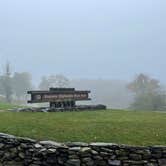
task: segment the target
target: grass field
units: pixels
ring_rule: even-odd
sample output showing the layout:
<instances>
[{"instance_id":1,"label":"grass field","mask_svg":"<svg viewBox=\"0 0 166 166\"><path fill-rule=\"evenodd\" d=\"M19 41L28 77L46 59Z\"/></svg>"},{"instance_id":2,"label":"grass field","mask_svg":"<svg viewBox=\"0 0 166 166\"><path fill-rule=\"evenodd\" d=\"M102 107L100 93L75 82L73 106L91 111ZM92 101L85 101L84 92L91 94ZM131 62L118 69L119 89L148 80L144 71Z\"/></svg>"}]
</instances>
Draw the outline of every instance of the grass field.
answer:
<instances>
[{"instance_id":1,"label":"grass field","mask_svg":"<svg viewBox=\"0 0 166 166\"><path fill-rule=\"evenodd\" d=\"M11 109L15 107L19 107L18 106L8 103L4 103L0 102L0 110L3 111L8 110L6 109Z\"/></svg>"},{"instance_id":2,"label":"grass field","mask_svg":"<svg viewBox=\"0 0 166 166\"><path fill-rule=\"evenodd\" d=\"M128 111L108 110L106 111L96 111L92 112L88 111L84 112L76 112L42 113L23 113L1 112L0 115L0 132L3 132L19 136L23 136L33 138L40 140L53 140L62 142L69 141L100 142L107 142L120 143L134 145L166 145L166 113L139 111Z\"/></svg>"}]
</instances>

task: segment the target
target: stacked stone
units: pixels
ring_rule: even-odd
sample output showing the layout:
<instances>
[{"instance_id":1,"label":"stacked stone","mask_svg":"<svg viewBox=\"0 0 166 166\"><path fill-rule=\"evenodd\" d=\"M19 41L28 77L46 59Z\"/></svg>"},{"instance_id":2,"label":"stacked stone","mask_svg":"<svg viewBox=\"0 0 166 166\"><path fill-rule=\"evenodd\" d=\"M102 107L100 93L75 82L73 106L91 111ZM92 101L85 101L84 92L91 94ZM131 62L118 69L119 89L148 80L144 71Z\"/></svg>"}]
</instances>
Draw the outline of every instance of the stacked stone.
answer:
<instances>
[{"instance_id":1,"label":"stacked stone","mask_svg":"<svg viewBox=\"0 0 166 166\"><path fill-rule=\"evenodd\" d=\"M78 106L71 108L59 108L41 107L42 108L38 107L28 108L23 108L9 109L9 111L16 112L60 112L75 111L85 111L89 110L92 111L101 110L105 110L106 108L106 106L104 105L81 105L83 106Z\"/></svg>"},{"instance_id":2,"label":"stacked stone","mask_svg":"<svg viewBox=\"0 0 166 166\"><path fill-rule=\"evenodd\" d=\"M0 166L166 166L166 147L162 146L144 147L129 146L125 145L120 145L108 143L93 143L89 144L83 143L60 143L49 141L41 141L39 142L31 139L25 138L14 137L14 136L4 134L0 134Z\"/></svg>"}]
</instances>

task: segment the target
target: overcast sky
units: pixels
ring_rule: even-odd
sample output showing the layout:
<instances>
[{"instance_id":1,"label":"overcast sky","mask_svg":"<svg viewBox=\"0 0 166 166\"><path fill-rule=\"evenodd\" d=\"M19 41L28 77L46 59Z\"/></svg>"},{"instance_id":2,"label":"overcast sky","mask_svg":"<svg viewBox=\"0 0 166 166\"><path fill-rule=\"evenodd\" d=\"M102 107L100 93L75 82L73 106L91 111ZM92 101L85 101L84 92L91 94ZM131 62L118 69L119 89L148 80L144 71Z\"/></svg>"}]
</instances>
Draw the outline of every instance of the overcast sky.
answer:
<instances>
[{"instance_id":1,"label":"overcast sky","mask_svg":"<svg viewBox=\"0 0 166 166\"><path fill-rule=\"evenodd\" d=\"M55 74L60 73L72 78L87 78L120 79L130 79L136 74L142 72L146 73L161 80L166 83L165 71L166 63L166 0L0 0L0 60L1 64L5 64L6 59L11 62L13 70L18 71L27 71L32 73L34 80L38 80L42 75Z\"/></svg>"}]
</instances>

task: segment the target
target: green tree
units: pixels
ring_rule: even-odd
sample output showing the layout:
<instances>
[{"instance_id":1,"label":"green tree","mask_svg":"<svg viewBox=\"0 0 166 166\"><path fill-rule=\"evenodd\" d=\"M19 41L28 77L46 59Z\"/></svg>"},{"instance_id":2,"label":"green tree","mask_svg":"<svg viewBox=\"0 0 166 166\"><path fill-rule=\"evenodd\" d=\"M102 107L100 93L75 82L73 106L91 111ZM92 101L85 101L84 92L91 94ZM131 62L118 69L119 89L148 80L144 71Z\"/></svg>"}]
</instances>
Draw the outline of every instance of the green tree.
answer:
<instances>
[{"instance_id":1,"label":"green tree","mask_svg":"<svg viewBox=\"0 0 166 166\"><path fill-rule=\"evenodd\" d=\"M160 88L160 84L158 80L150 78L150 77L144 74L139 74L135 79L135 80L128 85L128 88L133 92L137 94L143 94L149 92L158 92L161 87Z\"/></svg>"},{"instance_id":2,"label":"green tree","mask_svg":"<svg viewBox=\"0 0 166 166\"><path fill-rule=\"evenodd\" d=\"M148 76L143 74L139 74L134 80L134 81L129 84L128 87L135 95L135 99L131 106L131 108L140 110L144 109L149 110L162 110L165 108L166 104L165 99L165 95L162 89L158 80L151 78Z\"/></svg>"}]
</instances>

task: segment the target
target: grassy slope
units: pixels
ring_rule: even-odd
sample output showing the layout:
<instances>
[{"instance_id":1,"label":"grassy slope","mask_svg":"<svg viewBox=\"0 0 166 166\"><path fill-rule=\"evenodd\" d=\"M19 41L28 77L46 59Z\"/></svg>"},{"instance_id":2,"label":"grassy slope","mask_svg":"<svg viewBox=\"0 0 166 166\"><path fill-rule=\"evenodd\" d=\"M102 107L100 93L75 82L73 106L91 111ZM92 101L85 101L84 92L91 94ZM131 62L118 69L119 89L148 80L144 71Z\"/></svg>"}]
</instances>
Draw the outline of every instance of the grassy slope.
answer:
<instances>
[{"instance_id":1,"label":"grassy slope","mask_svg":"<svg viewBox=\"0 0 166 166\"><path fill-rule=\"evenodd\" d=\"M108 110L110 111L80 112L73 112L51 113L18 113L4 112L0 113L0 132L10 133L11 134L45 140L46 139L58 141L78 141L91 142L95 141L102 142L111 142L128 144L145 145L150 145L155 144L166 145L166 114L164 113L136 111L118 111Z\"/></svg>"}]
</instances>

